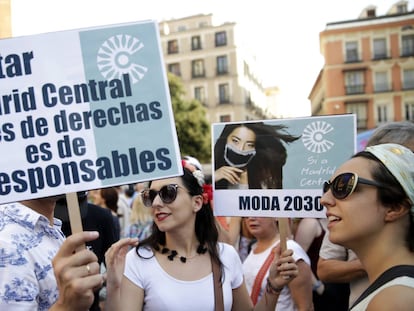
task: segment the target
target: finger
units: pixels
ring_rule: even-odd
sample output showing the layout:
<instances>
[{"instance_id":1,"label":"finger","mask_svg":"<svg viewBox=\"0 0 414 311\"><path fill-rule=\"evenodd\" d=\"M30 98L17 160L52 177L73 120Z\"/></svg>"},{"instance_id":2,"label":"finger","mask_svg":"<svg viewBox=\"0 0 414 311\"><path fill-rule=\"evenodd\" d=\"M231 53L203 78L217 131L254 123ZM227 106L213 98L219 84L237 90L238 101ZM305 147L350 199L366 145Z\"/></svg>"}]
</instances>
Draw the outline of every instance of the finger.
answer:
<instances>
[{"instance_id":1,"label":"finger","mask_svg":"<svg viewBox=\"0 0 414 311\"><path fill-rule=\"evenodd\" d=\"M77 275L80 277L83 277L98 274L100 273L100 266L98 262L91 262L87 264L77 267L76 268Z\"/></svg>"},{"instance_id":2,"label":"finger","mask_svg":"<svg viewBox=\"0 0 414 311\"><path fill-rule=\"evenodd\" d=\"M83 232L75 233L69 236L62 245L57 254L59 256L60 256L64 257L69 256L75 252L78 248L87 242L97 239L99 237L99 233L96 231L85 231Z\"/></svg>"},{"instance_id":3,"label":"finger","mask_svg":"<svg viewBox=\"0 0 414 311\"><path fill-rule=\"evenodd\" d=\"M124 238L122 239L121 239L115 243L109 248L105 254L106 262L107 264L112 263L116 255L123 255L129 250L128 246L136 246L138 243L138 238Z\"/></svg>"},{"instance_id":4,"label":"finger","mask_svg":"<svg viewBox=\"0 0 414 311\"><path fill-rule=\"evenodd\" d=\"M52 265L55 271L55 274L60 275L61 273L63 278L70 279L73 273L77 276L84 276L87 271L91 274L97 273L99 266L97 256L93 252L86 249L84 249L76 253L63 257L59 254L54 257L52 261ZM72 269L81 267L83 273L75 273L77 271ZM89 264L88 268L85 267Z\"/></svg>"},{"instance_id":5,"label":"finger","mask_svg":"<svg viewBox=\"0 0 414 311\"><path fill-rule=\"evenodd\" d=\"M229 167L229 168L232 173L239 174L243 173L243 170L235 167Z\"/></svg>"},{"instance_id":6,"label":"finger","mask_svg":"<svg viewBox=\"0 0 414 311\"><path fill-rule=\"evenodd\" d=\"M99 288L101 288L104 283L105 280L103 275L99 274L95 274L87 277L73 279L71 283L71 287L81 296L87 297L90 295L94 296L93 295L94 291Z\"/></svg>"}]
</instances>

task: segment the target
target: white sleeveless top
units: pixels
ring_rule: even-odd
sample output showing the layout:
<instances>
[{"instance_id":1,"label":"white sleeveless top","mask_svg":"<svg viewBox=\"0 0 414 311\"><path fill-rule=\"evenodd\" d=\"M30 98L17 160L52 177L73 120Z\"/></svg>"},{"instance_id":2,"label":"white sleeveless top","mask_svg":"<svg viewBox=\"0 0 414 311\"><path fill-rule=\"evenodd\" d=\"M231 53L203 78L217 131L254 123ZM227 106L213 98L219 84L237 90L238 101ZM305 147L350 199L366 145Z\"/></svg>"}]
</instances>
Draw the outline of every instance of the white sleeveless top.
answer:
<instances>
[{"instance_id":1,"label":"white sleeveless top","mask_svg":"<svg viewBox=\"0 0 414 311\"><path fill-rule=\"evenodd\" d=\"M382 290L389 287L397 285L401 285L409 287L414 288L414 278L412 278L408 276L401 276L403 277L398 277L386 283L374 291L364 299L352 308L349 310L354 311L362 311L366 310L370 302L374 297L376 295Z\"/></svg>"}]
</instances>

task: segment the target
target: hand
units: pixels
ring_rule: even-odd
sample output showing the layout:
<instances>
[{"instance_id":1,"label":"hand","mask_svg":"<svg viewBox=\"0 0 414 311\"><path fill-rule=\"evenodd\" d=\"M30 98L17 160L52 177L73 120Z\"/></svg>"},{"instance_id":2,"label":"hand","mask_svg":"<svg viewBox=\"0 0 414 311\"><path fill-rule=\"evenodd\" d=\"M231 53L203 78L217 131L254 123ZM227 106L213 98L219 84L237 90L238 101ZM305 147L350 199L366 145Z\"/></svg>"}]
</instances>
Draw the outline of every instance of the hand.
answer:
<instances>
[{"instance_id":1,"label":"hand","mask_svg":"<svg viewBox=\"0 0 414 311\"><path fill-rule=\"evenodd\" d=\"M284 251L283 254L280 254L281 250L279 246L274 249L275 254L275 258L270 267L269 272L269 278L271 285L275 288L281 288L288 284L290 281L298 275L298 268L293 257L293 251L289 249Z\"/></svg>"},{"instance_id":2,"label":"hand","mask_svg":"<svg viewBox=\"0 0 414 311\"><path fill-rule=\"evenodd\" d=\"M115 243L106 251L105 256L105 260L107 271L107 291L114 289L119 289L121 284L125 266L125 257L127 252L129 251L130 247L135 247L138 243L138 238L123 238Z\"/></svg>"},{"instance_id":3,"label":"hand","mask_svg":"<svg viewBox=\"0 0 414 311\"><path fill-rule=\"evenodd\" d=\"M240 169L235 167L227 166L223 166L216 170L215 169L214 177L216 182L223 179L227 180L230 184L238 184L240 181L240 176L243 172L244 171Z\"/></svg>"},{"instance_id":4,"label":"hand","mask_svg":"<svg viewBox=\"0 0 414 311\"><path fill-rule=\"evenodd\" d=\"M71 235L65 241L52 261L53 267L59 290L59 297L57 302L52 306L50 310L88 310L92 304L94 299L94 291L102 286L104 282L103 276L99 274L100 268L97 257L92 251L82 247L86 242L94 240L99 236L99 232L80 232Z\"/></svg>"}]
</instances>

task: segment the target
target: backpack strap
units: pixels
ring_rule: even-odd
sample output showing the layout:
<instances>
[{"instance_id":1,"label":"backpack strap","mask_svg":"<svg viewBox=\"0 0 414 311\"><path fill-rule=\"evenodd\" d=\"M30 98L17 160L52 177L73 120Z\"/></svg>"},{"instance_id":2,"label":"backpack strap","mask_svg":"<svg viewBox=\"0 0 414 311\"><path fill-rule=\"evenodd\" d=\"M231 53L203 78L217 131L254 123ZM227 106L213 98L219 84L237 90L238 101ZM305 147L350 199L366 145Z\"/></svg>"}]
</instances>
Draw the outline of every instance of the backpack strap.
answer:
<instances>
[{"instance_id":1,"label":"backpack strap","mask_svg":"<svg viewBox=\"0 0 414 311\"><path fill-rule=\"evenodd\" d=\"M399 265L390 268L383 273L368 287L354 303L350 309L351 309L361 301L383 285L396 278L402 276L406 276L414 278L414 265Z\"/></svg>"}]
</instances>

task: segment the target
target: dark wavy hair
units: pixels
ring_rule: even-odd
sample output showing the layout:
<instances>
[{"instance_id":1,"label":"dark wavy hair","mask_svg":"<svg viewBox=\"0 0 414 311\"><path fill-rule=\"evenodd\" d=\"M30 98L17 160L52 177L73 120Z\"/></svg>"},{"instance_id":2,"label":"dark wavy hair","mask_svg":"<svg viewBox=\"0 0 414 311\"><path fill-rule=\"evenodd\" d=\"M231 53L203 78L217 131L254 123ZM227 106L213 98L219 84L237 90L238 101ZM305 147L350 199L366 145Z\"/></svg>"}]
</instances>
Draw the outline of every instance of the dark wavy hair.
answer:
<instances>
[{"instance_id":1,"label":"dark wavy hair","mask_svg":"<svg viewBox=\"0 0 414 311\"><path fill-rule=\"evenodd\" d=\"M218 264L222 271L222 263L219 256L218 243L218 230L213 212L209 202L202 205L202 208L196 213L195 226L195 231L197 239L200 245L205 245L212 259ZM155 223L153 223L152 232L147 238L139 242L139 244L136 248L136 252L139 257L144 258L139 252L140 248L145 247L153 250L158 248L160 245L165 246L166 242L165 232L160 231ZM198 195L202 195L204 189L198 183L197 179L193 175L187 168L183 168L184 173L181 177L184 185L192 196Z\"/></svg>"},{"instance_id":2,"label":"dark wavy hair","mask_svg":"<svg viewBox=\"0 0 414 311\"><path fill-rule=\"evenodd\" d=\"M224 158L225 147L228 137L233 130L239 127L245 127L253 131L256 135L256 139L255 144L256 154L247 167L249 189L260 189L264 188L273 189L281 189L283 186L282 182L283 178L283 167L286 163L287 155L286 149L283 142L288 143L296 141L301 136L294 136L286 132L287 125L269 125L262 122L254 122L250 123L226 124L215 144L214 149L215 171L223 166L228 166ZM228 189L228 180L220 180L215 183L215 189Z\"/></svg>"},{"instance_id":3,"label":"dark wavy hair","mask_svg":"<svg viewBox=\"0 0 414 311\"><path fill-rule=\"evenodd\" d=\"M371 153L366 151L362 151L355 154L352 158L360 157L374 161L376 163L371 170L371 173L375 181L383 185L378 193L378 199L384 206L389 207L405 206L409 211L409 218L410 220L409 229L406 234L405 240L407 245L411 252L414 252L414 226L413 219L414 215L411 214L411 205L413 204L398 181L381 161Z\"/></svg>"},{"instance_id":4,"label":"dark wavy hair","mask_svg":"<svg viewBox=\"0 0 414 311\"><path fill-rule=\"evenodd\" d=\"M110 209L115 213L117 213L118 207L118 194L117 190L113 187L106 187L108 188L103 188L100 190L100 194L104 201L106 206Z\"/></svg>"}]
</instances>

